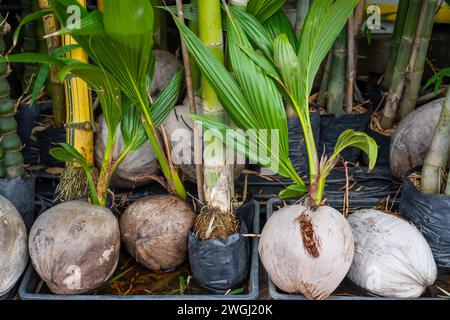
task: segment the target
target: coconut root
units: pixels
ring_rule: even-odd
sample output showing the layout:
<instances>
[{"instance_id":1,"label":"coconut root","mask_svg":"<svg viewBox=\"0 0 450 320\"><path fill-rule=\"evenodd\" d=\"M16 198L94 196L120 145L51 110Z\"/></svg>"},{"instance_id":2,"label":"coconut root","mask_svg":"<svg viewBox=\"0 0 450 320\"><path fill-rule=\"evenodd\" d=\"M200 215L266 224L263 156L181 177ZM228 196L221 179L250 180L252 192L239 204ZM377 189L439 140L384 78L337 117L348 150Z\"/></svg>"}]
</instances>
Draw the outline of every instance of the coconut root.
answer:
<instances>
[{"instance_id":1,"label":"coconut root","mask_svg":"<svg viewBox=\"0 0 450 320\"><path fill-rule=\"evenodd\" d=\"M234 213L232 212L227 212L225 213L218 209L213 207L204 207L200 214L197 216L194 227L194 235L202 241L216 239L223 239L239 231L239 223Z\"/></svg>"},{"instance_id":2,"label":"coconut root","mask_svg":"<svg viewBox=\"0 0 450 320\"><path fill-rule=\"evenodd\" d=\"M319 250L320 248L320 242L316 235L314 231L314 227L312 223L308 213L303 212L297 219L300 224L301 236L304 246L310 255L316 258L320 256Z\"/></svg>"},{"instance_id":3,"label":"coconut root","mask_svg":"<svg viewBox=\"0 0 450 320\"><path fill-rule=\"evenodd\" d=\"M60 181L57 187L56 192L58 194L58 198L64 201L69 201L79 199L86 196L88 193L88 184L86 174L82 168L73 166L67 166L64 170L60 177ZM94 171L94 176L97 176Z\"/></svg>"}]
</instances>

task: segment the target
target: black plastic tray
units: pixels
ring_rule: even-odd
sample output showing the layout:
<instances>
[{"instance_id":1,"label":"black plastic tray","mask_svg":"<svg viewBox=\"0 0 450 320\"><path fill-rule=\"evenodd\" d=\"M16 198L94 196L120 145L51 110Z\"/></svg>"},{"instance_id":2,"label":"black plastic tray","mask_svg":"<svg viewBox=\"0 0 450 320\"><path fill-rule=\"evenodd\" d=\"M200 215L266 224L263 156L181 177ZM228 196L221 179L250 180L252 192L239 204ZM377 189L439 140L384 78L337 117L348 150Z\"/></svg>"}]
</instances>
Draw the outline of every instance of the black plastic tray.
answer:
<instances>
[{"instance_id":1,"label":"black plastic tray","mask_svg":"<svg viewBox=\"0 0 450 320\"><path fill-rule=\"evenodd\" d=\"M251 255L249 285L249 293L241 295L219 295L215 294L193 295L131 295L127 296L109 295L60 295L36 293L35 290L40 279L30 262L28 266L18 291L20 299L25 300L113 300L121 300L125 301L130 300L256 300L259 295L259 263L258 248L259 238L255 237L251 241ZM254 213L253 220L253 233L259 233L260 229L260 207L259 203L255 201L250 201Z\"/></svg>"},{"instance_id":2,"label":"black plastic tray","mask_svg":"<svg viewBox=\"0 0 450 320\"><path fill-rule=\"evenodd\" d=\"M392 177L388 167L378 167L369 173L367 168L355 167L349 167L348 171L350 188L349 193L349 203L352 208L359 209L372 208L376 206L383 200L389 198L389 207L397 208L399 204L401 196L401 182ZM269 181L265 178L252 175L248 175L246 181L242 178L238 180L237 185L238 189L243 189L245 185L250 196L259 201L266 201L277 196L282 189L293 183L288 180L280 177L275 178L271 177L274 181ZM335 168L327 179L325 190L327 200L330 206L340 209L342 209L345 195L345 188L346 180L344 168ZM307 184L307 178L303 179Z\"/></svg>"},{"instance_id":3,"label":"black plastic tray","mask_svg":"<svg viewBox=\"0 0 450 320\"><path fill-rule=\"evenodd\" d=\"M410 299L390 298L377 296L366 291L360 288L357 289L362 292L361 296L335 295L331 295L325 300L412 300ZM306 297L300 294L289 294L281 292L271 280L268 275L268 284L269 294L272 299L277 300L308 300ZM266 221L270 218L274 211L274 207L283 205L283 200L276 198L272 198L267 202L266 213ZM426 297L422 298L414 299L415 300L448 300L448 299L436 297ZM353 284L356 289L357 286ZM345 281L349 281L347 278Z\"/></svg>"}]
</instances>

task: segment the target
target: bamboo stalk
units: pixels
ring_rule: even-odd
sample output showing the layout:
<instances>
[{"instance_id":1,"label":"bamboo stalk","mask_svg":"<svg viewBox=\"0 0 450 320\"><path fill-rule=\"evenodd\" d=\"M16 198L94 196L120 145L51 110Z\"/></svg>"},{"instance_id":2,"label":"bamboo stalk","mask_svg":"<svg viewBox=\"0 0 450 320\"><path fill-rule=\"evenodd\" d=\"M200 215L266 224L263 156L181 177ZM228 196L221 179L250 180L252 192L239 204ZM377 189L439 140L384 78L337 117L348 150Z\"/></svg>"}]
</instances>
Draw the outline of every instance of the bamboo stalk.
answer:
<instances>
[{"instance_id":1,"label":"bamboo stalk","mask_svg":"<svg viewBox=\"0 0 450 320\"><path fill-rule=\"evenodd\" d=\"M344 94L345 88L345 79L347 59L347 32L345 29L340 35L334 44L333 55L330 77L328 85L328 90L327 113L339 115L343 113Z\"/></svg>"},{"instance_id":2,"label":"bamboo stalk","mask_svg":"<svg viewBox=\"0 0 450 320\"><path fill-rule=\"evenodd\" d=\"M332 63L333 53L331 50L328 55L326 63L324 69L321 81L320 90L318 100L319 106L325 106L327 102L328 90L328 86L330 75Z\"/></svg>"},{"instance_id":3,"label":"bamboo stalk","mask_svg":"<svg viewBox=\"0 0 450 320\"><path fill-rule=\"evenodd\" d=\"M86 82L76 77L72 77L64 81L66 96L67 118L67 142L76 148L85 158L90 166L94 166L94 155L93 151L94 145L94 139L93 126L94 118L92 108L92 101L91 92ZM88 62L88 55L80 48L67 53L67 57L84 62ZM70 36L66 35L63 39L64 45L71 45L76 44L75 40ZM86 0L78 0L82 6L86 6Z\"/></svg>"},{"instance_id":4,"label":"bamboo stalk","mask_svg":"<svg viewBox=\"0 0 450 320\"><path fill-rule=\"evenodd\" d=\"M351 114L353 110L354 93L356 73L357 73L358 53L357 40L361 26L363 22L364 17L364 13L366 1L362 0L358 4L354 11L353 15L349 18L348 27L348 54L347 75L346 98L346 113Z\"/></svg>"},{"instance_id":5,"label":"bamboo stalk","mask_svg":"<svg viewBox=\"0 0 450 320\"><path fill-rule=\"evenodd\" d=\"M104 0L97 0L97 8L99 11L103 11L104 5Z\"/></svg>"},{"instance_id":6,"label":"bamboo stalk","mask_svg":"<svg viewBox=\"0 0 450 320\"><path fill-rule=\"evenodd\" d=\"M357 37L363 23L364 19L365 12L366 0L360 0L360 1L355 9L354 18L354 31Z\"/></svg>"},{"instance_id":7,"label":"bamboo stalk","mask_svg":"<svg viewBox=\"0 0 450 320\"><path fill-rule=\"evenodd\" d=\"M356 47L355 18L355 14L353 14L348 20L347 34L348 48L348 55L346 75L347 80L346 89L346 95L345 99L346 111L347 114L351 114L353 111L353 91L355 79L356 67Z\"/></svg>"},{"instance_id":8,"label":"bamboo stalk","mask_svg":"<svg viewBox=\"0 0 450 320\"><path fill-rule=\"evenodd\" d=\"M382 129L387 129L391 128L396 117L400 100L402 96L406 73L411 51L413 40L414 39L417 26L417 18L421 1L419 0L411 0L410 3L405 23L404 30L395 65L392 78L390 89L386 100L386 104L382 112L382 117L380 122Z\"/></svg>"},{"instance_id":9,"label":"bamboo stalk","mask_svg":"<svg viewBox=\"0 0 450 320\"><path fill-rule=\"evenodd\" d=\"M47 86L51 88L48 90L52 98L52 104L54 124L56 128L63 128L66 120L66 113L65 100L64 85L59 80L57 76L58 70L57 66L52 66L49 80ZM42 18L44 26L45 34L54 34L59 29L57 20L54 14L48 14ZM47 38L47 47L48 53L52 53L57 48L61 46L61 40L59 36L55 36ZM51 6L48 0L39 0L39 6L41 10L49 9Z\"/></svg>"},{"instance_id":10,"label":"bamboo stalk","mask_svg":"<svg viewBox=\"0 0 450 320\"><path fill-rule=\"evenodd\" d=\"M301 33L306 16L309 10L310 4L310 0L297 0L296 17L295 25L294 26L294 30L296 34L297 37L299 37Z\"/></svg>"},{"instance_id":11,"label":"bamboo stalk","mask_svg":"<svg viewBox=\"0 0 450 320\"><path fill-rule=\"evenodd\" d=\"M205 199L203 190L204 186L203 178L202 154L201 153L202 149L201 142L201 133L199 123L193 120L194 146L194 160L196 172L197 187L198 193L198 200L204 204ZM185 75L187 90L190 111L193 115L197 113L192 75L191 71L192 65L190 60L190 56L184 41L181 38L181 45L182 49L183 61L185 66L191 66L191 68L185 68ZM176 0L178 15L184 24L183 6L182 0ZM198 69L197 65L194 66Z\"/></svg>"},{"instance_id":12,"label":"bamboo stalk","mask_svg":"<svg viewBox=\"0 0 450 320\"><path fill-rule=\"evenodd\" d=\"M415 108L421 87L426 60L430 41L433 28L435 15L438 2L437 0L430 0L426 1L423 1L420 14L416 37L413 46L410 61L410 66L406 78L405 92L401 101L399 114L401 119L402 119L411 113Z\"/></svg>"},{"instance_id":13,"label":"bamboo stalk","mask_svg":"<svg viewBox=\"0 0 450 320\"><path fill-rule=\"evenodd\" d=\"M395 24L392 42L390 48L388 64L386 70L382 84L385 88L389 88L391 83L395 65L398 54L398 52L402 38L405 23L409 7L409 0L400 0L399 2Z\"/></svg>"},{"instance_id":14,"label":"bamboo stalk","mask_svg":"<svg viewBox=\"0 0 450 320\"><path fill-rule=\"evenodd\" d=\"M425 159L422 171L422 178L421 182L423 191L436 194L441 194L441 186L444 178L442 173L445 169L450 155L450 88L449 88L443 104L441 114L432 141L430 149ZM446 192L450 191L448 185Z\"/></svg>"},{"instance_id":15,"label":"bamboo stalk","mask_svg":"<svg viewBox=\"0 0 450 320\"><path fill-rule=\"evenodd\" d=\"M94 168L94 129L93 131L94 116L92 106L92 96L87 83L80 79L75 77L69 77L64 82L67 120L66 121L67 143L71 145L84 157L91 168ZM61 177L60 183L57 190L64 201L71 200L87 195L88 187L86 175L82 167L69 165L65 169ZM85 62L88 62L88 55L80 48L66 54L67 57ZM69 35L65 35L62 40L64 45L76 44L75 40ZM78 0L80 5L86 6L86 0Z\"/></svg>"},{"instance_id":16,"label":"bamboo stalk","mask_svg":"<svg viewBox=\"0 0 450 320\"><path fill-rule=\"evenodd\" d=\"M201 40L213 53L222 63L224 62L222 25L221 14L221 5L220 0L199 0L198 4L199 8L199 35ZM204 138L204 194L206 202L211 203L212 193L224 169L225 162L224 149L223 143L218 139L205 133ZM225 111L221 105L213 88L204 76L202 77L203 99L203 115L211 119L222 122L226 121ZM219 208L224 212L230 211L229 205L225 208Z\"/></svg>"}]
</instances>

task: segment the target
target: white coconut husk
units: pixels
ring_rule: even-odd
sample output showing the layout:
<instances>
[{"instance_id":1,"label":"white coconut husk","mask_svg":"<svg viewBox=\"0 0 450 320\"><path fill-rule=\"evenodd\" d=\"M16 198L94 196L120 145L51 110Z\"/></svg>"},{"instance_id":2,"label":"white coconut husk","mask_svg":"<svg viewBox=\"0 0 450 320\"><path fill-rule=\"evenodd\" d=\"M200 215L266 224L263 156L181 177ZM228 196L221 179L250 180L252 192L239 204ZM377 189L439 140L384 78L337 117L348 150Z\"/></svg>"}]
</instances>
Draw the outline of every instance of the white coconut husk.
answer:
<instances>
[{"instance_id":1,"label":"white coconut husk","mask_svg":"<svg viewBox=\"0 0 450 320\"><path fill-rule=\"evenodd\" d=\"M109 279L114 272L118 262L120 246L120 235L118 221L109 209L91 205L85 202L77 201L73 201L60 204L44 212L37 220L30 231L29 242L29 252L34 268L54 294L83 294L94 290Z\"/></svg>"},{"instance_id":2,"label":"white coconut husk","mask_svg":"<svg viewBox=\"0 0 450 320\"><path fill-rule=\"evenodd\" d=\"M186 260L187 252L187 242L189 231L193 226L195 218L195 214L192 208L189 204L175 196L167 195L160 196L152 196L141 199L130 206L121 217L120 226L122 238L128 252L140 263L151 270L158 271L163 271L173 269L179 266Z\"/></svg>"},{"instance_id":3,"label":"white coconut husk","mask_svg":"<svg viewBox=\"0 0 450 320\"><path fill-rule=\"evenodd\" d=\"M319 300L327 298L340 284L349 270L353 256L354 245L350 226L341 213L331 207L323 206L312 211L301 205L291 205L283 208L275 212L267 222L261 234L259 251L262 262L271 279L278 288L288 293L301 293L310 299Z\"/></svg>"},{"instance_id":4,"label":"white coconut husk","mask_svg":"<svg viewBox=\"0 0 450 320\"><path fill-rule=\"evenodd\" d=\"M392 174L396 177L401 177L409 170L418 166L423 165L426 156L430 148L432 140L440 115L442 109L443 99L438 99L423 106L417 109L401 121L392 137L390 151L390 166Z\"/></svg>"},{"instance_id":5,"label":"white coconut husk","mask_svg":"<svg viewBox=\"0 0 450 320\"><path fill-rule=\"evenodd\" d=\"M347 277L359 286L375 294L387 297L404 298L417 298L421 296L427 287L433 285L437 276L437 268L430 248L424 237L412 224L398 217L375 210L362 210L352 214L348 220L352 228L355 245L355 252L353 262Z\"/></svg>"},{"instance_id":6,"label":"white coconut husk","mask_svg":"<svg viewBox=\"0 0 450 320\"><path fill-rule=\"evenodd\" d=\"M0 195L0 296L1 296L8 292L16 283L25 269L28 261L27 238L27 233L25 225L20 214L11 202L4 197Z\"/></svg>"}]
</instances>

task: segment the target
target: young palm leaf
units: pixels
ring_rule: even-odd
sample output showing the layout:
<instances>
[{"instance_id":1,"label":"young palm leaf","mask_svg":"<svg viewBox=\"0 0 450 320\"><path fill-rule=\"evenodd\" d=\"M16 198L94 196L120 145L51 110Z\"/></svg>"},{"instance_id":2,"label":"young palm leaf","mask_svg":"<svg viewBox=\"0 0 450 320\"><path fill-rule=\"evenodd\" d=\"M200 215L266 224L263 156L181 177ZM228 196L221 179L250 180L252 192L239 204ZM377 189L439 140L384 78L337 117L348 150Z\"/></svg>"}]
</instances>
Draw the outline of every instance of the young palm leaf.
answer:
<instances>
[{"instance_id":1,"label":"young palm leaf","mask_svg":"<svg viewBox=\"0 0 450 320\"><path fill-rule=\"evenodd\" d=\"M239 151L262 165L271 169L288 178L292 179L306 191L304 183L295 171L289 159L287 121L282 98L273 80L262 71L239 47L244 47L248 50L253 50L250 43L237 24L232 24L228 31L228 37L231 63L237 77L237 82L227 70L188 28L181 23L178 18L174 19L191 53L196 60L203 74L210 82L217 94L220 101L235 124L242 129L247 130L252 129L250 140L254 140L258 143L246 146L244 133L228 131L228 126L202 117L194 117L206 127L212 129L217 129L222 133L217 137L224 142L227 133L232 135L233 139L228 140L238 142L235 146ZM278 130L281 142L268 140L267 149L269 155L273 148L279 148L279 168L274 165L269 158L257 153L258 145L266 145L265 137L261 136L259 130L269 130L272 129Z\"/></svg>"},{"instance_id":2,"label":"young palm leaf","mask_svg":"<svg viewBox=\"0 0 450 320\"><path fill-rule=\"evenodd\" d=\"M250 0L247 8L248 12L256 17L260 22L264 22L277 12L278 10L282 8L287 1L285 0Z\"/></svg>"},{"instance_id":3,"label":"young palm leaf","mask_svg":"<svg viewBox=\"0 0 450 320\"><path fill-rule=\"evenodd\" d=\"M297 48L297 38L291 23L289 19L284 11L280 9L268 19L264 22L264 26L268 31L271 35L274 40L278 35L283 34L287 36L289 41L293 47Z\"/></svg>"}]
</instances>

